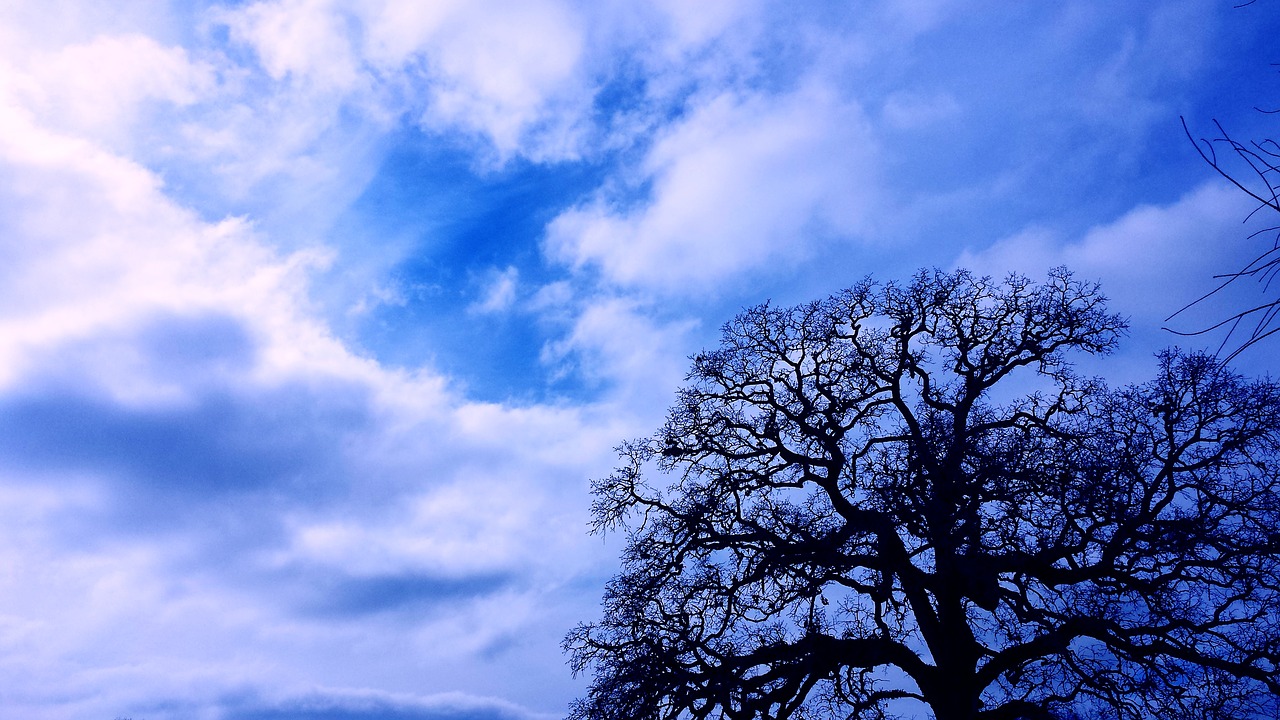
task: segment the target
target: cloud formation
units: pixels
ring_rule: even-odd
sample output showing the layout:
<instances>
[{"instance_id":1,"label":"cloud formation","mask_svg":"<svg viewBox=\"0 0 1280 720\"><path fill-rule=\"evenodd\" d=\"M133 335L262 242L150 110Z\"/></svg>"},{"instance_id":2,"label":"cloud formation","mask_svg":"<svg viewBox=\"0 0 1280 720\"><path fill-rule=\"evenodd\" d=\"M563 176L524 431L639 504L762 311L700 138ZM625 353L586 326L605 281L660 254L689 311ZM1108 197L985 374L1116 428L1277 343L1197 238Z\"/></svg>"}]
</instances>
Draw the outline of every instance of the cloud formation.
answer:
<instances>
[{"instance_id":1,"label":"cloud formation","mask_svg":"<svg viewBox=\"0 0 1280 720\"><path fill-rule=\"evenodd\" d=\"M548 229L548 253L574 267L595 266L614 284L651 286L665 292L712 293L724 279L762 267L800 263L812 256L810 243L854 238L868 229L869 208L875 204L875 145L861 110L824 87L806 86L788 95L739 97L728 93L693 103L686 116L659 136L644 158L636 183L650 188L645 199L618 203L601 196L556 218Z\"/></svg>"},{"instance_id":2,"label":"cloud formation","mask_svg":"<svg viewBox=\"0 0 1280 720\"><path fill-rule=\"evenodd\" d=\"M990 25L947 2L818 3L801 9L772 2L409 2L346 0L101 4L12 2L0 9L0 568L0 714L29 718L410 718L532 720L559 716L583 682L568 675L557 646L565 629L592 615L613 564L611 540L586 537L589 479L609 471L613 445L658 424L692 354L744 303L802 300L874 273L886 279L923 265L967 264L997 274L1065 263L1104 282L1118 309L1149 325L1206 273L1236 264L1240 199L1168 152L1161 122L1231 96L1211 58L1244 62L1272 35L1267 25L1186 38L1185 26L1234 27L1228 15L1185 2L1148 10L1089 3L1082 10L985 8Z\"/></svg>"}]
</instances>

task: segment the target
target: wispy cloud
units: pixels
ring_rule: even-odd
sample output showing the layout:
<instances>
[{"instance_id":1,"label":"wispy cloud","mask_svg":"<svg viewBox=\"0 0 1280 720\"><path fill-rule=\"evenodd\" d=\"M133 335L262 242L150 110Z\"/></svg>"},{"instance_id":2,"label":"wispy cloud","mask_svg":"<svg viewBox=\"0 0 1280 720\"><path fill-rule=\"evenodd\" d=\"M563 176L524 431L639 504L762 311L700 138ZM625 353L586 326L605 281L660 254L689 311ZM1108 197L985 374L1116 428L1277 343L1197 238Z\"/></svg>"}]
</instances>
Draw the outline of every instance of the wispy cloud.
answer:
<instances>
[{"instance_id":1,"label":"wispy cloud","mask_svg":"<svg viewBox=\"0 0 1280 720\"><path fill-rule=\"evenodd\" d=\"M483 297L471 306L471 311L482 314L499 313L508 310L516 300L519 273L517 268L510 266L501 271L491 273L483 292Z\"/></svg>"}]
</instances>

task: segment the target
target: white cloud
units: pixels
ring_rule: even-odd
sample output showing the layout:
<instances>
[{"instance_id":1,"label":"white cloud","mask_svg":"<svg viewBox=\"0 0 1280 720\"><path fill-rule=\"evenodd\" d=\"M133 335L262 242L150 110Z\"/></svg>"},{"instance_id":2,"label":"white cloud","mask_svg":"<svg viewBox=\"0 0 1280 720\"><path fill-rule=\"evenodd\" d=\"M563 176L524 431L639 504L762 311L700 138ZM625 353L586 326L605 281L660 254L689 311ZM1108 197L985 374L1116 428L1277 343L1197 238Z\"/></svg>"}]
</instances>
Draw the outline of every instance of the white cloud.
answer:
<instances>
[{"instance_id":1,"label":"white cloud","mask_svg":"<svg viewBox=\"0 0 1280 720\"><path fill-rule=\"evenodd\" d=\"M647 66L653 93L658 96L700 84L714 86L733 83L735 79L759 69L759 57L754 54L757 44L765 35L767 5L756 0L712 0L696 3L681 2L677 0L661 0L657 2L622 7L614 21L625 26L618 32L637 46L638 55Z\"/></svg>"},{"instance_id":2,"label":"white cloud","mask_svg":"<svg viewBox=\"0 0 1280 720\"><path fill-rule=\"evenodd\" d=\"M809 85L784 97L724 94L697 104L685 119L659 138L643 163L641 179L652 182L651 199L634 208L616 206L605 197L566 212L549 226L547 248L549 256L576 267L595 266L612 282L682 293L714 293L717 283L752 270L799 264L826 237L850 238L866 231L875 197L876 156L873 137L859 108L822 87Z\"/></svg>"},{"instance_id":3,"label":"white cloud","mask_svg":"<svg viewBox=\"0 0 1280 720\"><path fill-rule=\"evenodd\" d=\"M208 220L170 196L161 175L83 127L109 121L140 137L148 131L129 108L149 102L198 103L211 82L205 67L182 52L137 35L100 39L58 55L68 64L45 71L72 84L32 94L32 76L7 75L0 110L0 313L0 416L10 429L0 483L0 515L10 529L0 548L0 689L10 710L32 718L94 718L128 714L160 718L208 714L227 695L306 682L423 688L510 695L507 676L520 675L524 701L540 701L551 687L568 687L556 647L575 602L555 593L600 554L583 548L586 478L603 470L631 418L600 408L513 408L469 402L432 371L392 371L344 346L309 300L314 273L336 256L322 248L290 250L248 218ZM107 107L95 108L73 87L84 64L96 62L120 71ZM283 101L284 117L249 120L253 128L290 124L321 103L304 87ZM232 125L224 136L227 156L245 156L272 143ZM487 308L510 304L518 281L514 267L496 277ZM51 127L44 116L58 92L84 115ZM308 141L278 151L276 163L305 175ZM292 73L322 72L286 52L270 61L288 86ZM227 171L230 179L253 183L257 171L245 164ZM297 136L320 138L334 126L323 118ZM396 592L365 607L382 582ZM193 704L177 710L156 705L174 697ZM217 127L217 112L200 120Z\"/></svg>"},{"instance_id":4,"label":"white cloud","mask_svg":"<svg viewBox=\"0 0 1280 720\"><path fill-rule=\"evenodd\" d=\"M254 49L268 75L278 81L296 79L311 92L327 93L377 116L416 112L427 127L437 130L458 130L484 139L500 163L513 156L572 157L579 151L575 119L588 110L593 90L582 69L585 24L567 4L554 0L540 0L534 3L498 0L482 3L395 3L379 0L339 3L328 0L264 0L222 14L234 37Z\"/></svg>"},{"instance_id":5,"label":"white cloud","mask_svg":"<svg viewBox=\"0 0 1280 720\"><path fill-rule=\"evenodd\" d=\"M760 11L759 3L750 1L744 2L737 0L713 0L697 3L689 3L678 0L661 0L653 4L667 18L670 38L668 48L682 54L691 48L698 48L720 37L729 29Z\"/></svg>"},{"instance_id":6,"label":"white cloud","mask_svg":"<svg viewBox=\"0 0 1280 720\"><path fill-rule=\"evenodd\" d=\"M148 103L165 103L177 106L188 106L204 99L217 90L215 69L208 63L191 58L184 48L163 46L148 36L130 33L119 35L101 35L88 42L0 59L0 91L35 114L43 125L117 143L124 140Z\"/></svg>"},{"instance_id":7,"label":"white cloud","mask_svg":"<svg viewBox=\"0 0 1280 720\"><path fill-rule=\"evenodd\" d=\"M1080 238L1071 238L1056 230L1032 226L983 250L963 252L955 264L998 277L1014 270L1037 278L1048 268L1064 264L1083 279L1100 281L1115 310L1130 317L1132 330L1141 345L1175 344L1179 338L1159 331L1166 318L1217 285L1211 276L1241 268L1258 252L1258 241L1247 240L1248 228L1242 222L1251 209L1243 194L1217 181L1205 183L1168 205L1142 205L1132 209L1111 222L1088 229ZM1247 283L1236 293L1198 308L1174 326L1189 330L1200 329L1229 314L1223 310L1258 289ZM1222 337L1185 340L1193 345L1219 342Z\"/></svg>"},{"instance_id":8,"label":"white cloud","mask_svg":"<svg viewBox=\"0 0 1280 720\"><path fill-rule=\"evenodd\" d=\"M326 259L312 250L283 256L264 246L243 220L205 223L163 196L159 181L144 168L79 141L0 119L0 125L10 131L0 145L0 163L24 179L22 185L0 196L7 229L25 240L8 248L6 273L12 273L0 294L0 358L4 358L0 386L9 387L42 363L46 349L100 334L120 332L155 314L197 315L213 311L238 319L262 347L257 373L265 380L309 367L312 371L368 374L370 364L348 354L319 321L308 314L305 274ZM121 397L169 393L165 387L142 388L148 377L135 374L128 365L96 367L96 381Z\"/></svg>"},{"instance_id":9,"label":"white cloud","mask_svg":"<svg viewBox=\"0 0 1280 720\"><path fill-rule=\"evenodd\" d=\"M627 416L633 420L639 418L652 422L658 419L686 370L691 332L697 323L688 319L658 320L652 306L624 297L604 297L591 299L578 311L566 336L547 344L543 350L543 361L553 366L577 364L575 369L591 381L608 385L611 405L628 408ZM635 434L635 427L615 436L615 440ZM652 428L640 427L639 432L648 432Z\"/></svg>"},{"instance_id":10,"label":"white cloud","mask_svg":"<svg viewBox=\"0 0 1280 720\"><path fill-rule=\"evenodd\" d=\"M509 266L503 270L492 272L487 280L482 299L471 305L469 309L472 313L485 314L501 313L511 308L515 301L519 274L518 269L513 266Z\"/></svg>"},{"instance_id":11,"label":"white cloud","mask_svg":"<svg viewBox=\"0 0 1280 720\"><path fill-rule=\"evenodd\" d=\"M336 3L329 0L280 0L276 2L257 2L225 14L224 18L235 40L248 44L257 52L262 66L274 80L283 80L291 76L324 89L351 90L358 80L360 67L351 42L345 16Z\"/></svg>"},{"instance_id":12,"label":"white cloud","mask_svg":"<svg viewBox=\"0 0 1280 720\"><path fill-rule=\"evenodd\" d=\"M423 117L428 126L440 128L453 127L487 136L501 159L523 150L547 157L573 157L578 151L573 125L589 108L592 90L581 68L584 41L582 21L558 1L490 3L486 6L468 6L468 12L451 19L455 22L424 53L429 73L433 78L431 100Z\"/></svg>"},{"instance_id":13,"label":"white cloud","mask_svg":"<svg viewBox=\"0 0 1280 720\"><path fill-rule=\"evenodd\" d=\"M9 57L24 57L61 47L87 43L100 36L115 36L139 33L173 42L172 38L185 30L180 21L181 9L151 0L121 0L109 4L84 2L80 0L9 0L0 5L0 46Z\"/></svg>"}]
</instances>

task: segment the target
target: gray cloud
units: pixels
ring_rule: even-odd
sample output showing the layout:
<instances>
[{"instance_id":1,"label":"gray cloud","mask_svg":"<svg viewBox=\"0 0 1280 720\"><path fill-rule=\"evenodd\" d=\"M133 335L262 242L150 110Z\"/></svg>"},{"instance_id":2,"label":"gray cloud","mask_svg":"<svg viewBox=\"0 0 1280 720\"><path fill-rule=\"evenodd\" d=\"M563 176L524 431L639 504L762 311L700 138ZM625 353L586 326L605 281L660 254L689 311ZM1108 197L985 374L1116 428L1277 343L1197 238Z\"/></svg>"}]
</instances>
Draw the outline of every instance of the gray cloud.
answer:
<instances>
[{"instance_id":1,"label":"gray cloud","mask_svg":"<svg viewBox=\"0 0 1280 720\"><path fill-rule=\"evenodd\" d=\"M259 394L225 391L200 396L193 407L136 408L114 403L110 399L71 388L49 388L0 399L0 448L5 466L30 472L84 471L103 474L149 496L184 496L192 499L280 487L318 486L320 479L333 476L333 464L341 462L340 445L334 442L341 434L358 428L367 421L358 390L339 386L324 394L309 385L292 384Z\"/></svg>"},{"instance_id":2,"label":"gray cloud","mask_svg":"<svg viewBox=\"0 0 1280 720\"><path fill-rule=\"evenodd\" d=\"M491 594L508 586L514 578L503 574L486 574L463 577L449 577L418 573L388 574L366 577L351 576L319 578L307 587L308 599L303 606L303 611L327 617L356 617L378 613L402 611L420 612L450 601L467 600Z\"/></svg>"}]
</instances>

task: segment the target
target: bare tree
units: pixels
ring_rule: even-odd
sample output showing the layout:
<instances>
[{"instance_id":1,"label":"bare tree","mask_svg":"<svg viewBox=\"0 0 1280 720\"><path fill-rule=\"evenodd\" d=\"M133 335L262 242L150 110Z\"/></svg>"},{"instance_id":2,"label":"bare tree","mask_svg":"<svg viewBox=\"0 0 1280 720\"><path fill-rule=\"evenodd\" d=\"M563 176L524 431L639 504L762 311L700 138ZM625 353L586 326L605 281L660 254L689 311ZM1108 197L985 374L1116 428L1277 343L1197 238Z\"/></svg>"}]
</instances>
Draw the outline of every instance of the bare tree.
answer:
<instances>
[{"instance_id":1,"label":"bare tree","mask_svg":"<svg viewBox=\"0 0 1280 720\"><path fill-rule=\"evenodd\" d=\"M962 272L922 271L907 285L866 282L824 300L790 308L754 307L725 325L719 348L696 355L685 386L658 433L620 446L622 467L595 485L595 531L626 531L622 569L606 586L602 620L577 627L564 640L574 671L591 675L590 690L572 708L573 720L838 717L1035 718L1277 717L1280 688L1280 385L1244 380L1206 355L1161 354L1156 380L1117 390L1073 372L1069 353L1109 354L1126 327L1097 289L1059 268L1041 285L1015 275L1001 283Z\"/></svg>"},{"instance_id":2,"label":"bare tree","mask_svg":"<svg viewBox=\"0 0 1280 720\"><path fill-rule=\"evenodd\" d=\"M1280 144L1271 139L1242 142L1232 137L1219 122L1213 121L1218 134L1210 138L1194 138L1183 117L1183 130L1203 160L1220 175L1258 203L1246 220L1261 212L1280 212ZM1232 338L1243 338L1225 356L1225 362L1262 340L1280 331L1280 296L1248 307L1207 328L1191 332L1166 329L1183 336L1207 334L1225 328L1225 335L1218 352L1231 348ZM1214 276L1221 281L1217 287L1170 316L1167 322L1240 280L1250 278L1260 283L1269 296L1272 283L1280 272L1280 225L1272 225L1249 234L1250 241L1263 237L1271 239L1270 246L1239 270ZM1256 109L1260 112L1280 112Z\"/></svg>"}]
</instances>

